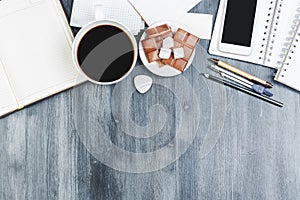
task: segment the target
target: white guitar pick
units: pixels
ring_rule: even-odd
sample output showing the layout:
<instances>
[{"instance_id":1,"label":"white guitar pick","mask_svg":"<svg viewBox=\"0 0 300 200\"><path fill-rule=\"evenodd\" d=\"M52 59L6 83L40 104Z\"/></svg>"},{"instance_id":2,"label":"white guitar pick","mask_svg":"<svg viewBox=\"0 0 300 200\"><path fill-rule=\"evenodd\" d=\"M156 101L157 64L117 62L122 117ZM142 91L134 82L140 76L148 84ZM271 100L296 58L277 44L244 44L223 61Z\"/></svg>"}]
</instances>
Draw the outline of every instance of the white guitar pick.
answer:
<instances>
[{"instance_id":1,"label":"white guitar pick","mask_svg":"<svg viewBox=\"0 0 300 200\"><path fill-rule=\"evenodd\" d=\"M153 83L153 81L151 77L144 75L139 75L134 78L134 83L135 87L139 93L143 94L150 90L151 87Z\"/></svg>"}]
</instances>

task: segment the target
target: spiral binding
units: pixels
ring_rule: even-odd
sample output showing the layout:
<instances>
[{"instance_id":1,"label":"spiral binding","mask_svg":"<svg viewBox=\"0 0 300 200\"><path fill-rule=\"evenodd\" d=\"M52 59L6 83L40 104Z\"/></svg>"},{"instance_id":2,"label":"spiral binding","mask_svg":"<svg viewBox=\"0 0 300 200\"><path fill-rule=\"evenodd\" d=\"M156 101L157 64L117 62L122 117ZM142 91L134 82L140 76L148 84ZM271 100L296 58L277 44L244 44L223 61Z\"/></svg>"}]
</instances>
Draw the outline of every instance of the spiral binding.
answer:
<instances>
[{"instance_id":1,"label":"spiral binding","mask_svg":"<svg viewBox=\"0 0 300 200\"><path fill-rule=\"evenodd\" d=\"M288 38L287 36L287 41L284 45L284 48L282 48L282 52L280 55L281 61L278 61L277 64L278 65L277 67L278 69L281 68L280 76L283 77L285 76L285 72L287 71L290 64L289 62L292 58L293 53L294 55L295 49L299 44L300 38L300 6L297 10L297 13L294 20L293 19L293 23L291 27L291 31L289 32L290 36Z\"/></svg>"},{"instance_id":2,"label":"spiral binding","mask_svg":"<svg viewBox=\"0 0 300 200\"><path fill-rule=\"evenodd\" d=\"M264 36L262 39L262 43L261 47L259 60L263 60L263 63L268 62L270 62L270 58L268 57L272 56L272 51L274 47L273 46L275 39L278 25L281 12L281 8L283 3L283 0L271 0L269 4L269 11L270 11L267 15L266 21L265 30L263 34Z\"/></svg>"}]
</instances>

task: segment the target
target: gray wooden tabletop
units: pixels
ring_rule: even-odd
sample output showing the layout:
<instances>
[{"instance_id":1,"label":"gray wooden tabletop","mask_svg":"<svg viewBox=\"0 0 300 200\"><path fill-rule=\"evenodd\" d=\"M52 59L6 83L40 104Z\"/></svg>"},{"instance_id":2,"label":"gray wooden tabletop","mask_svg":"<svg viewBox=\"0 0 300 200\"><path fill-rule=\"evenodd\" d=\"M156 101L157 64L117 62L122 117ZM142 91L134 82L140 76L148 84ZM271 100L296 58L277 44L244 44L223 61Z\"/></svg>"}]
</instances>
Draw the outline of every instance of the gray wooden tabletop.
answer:
<instances>
[{"instance_id":1,"label":"gray wooden tabletop","mask_svg":"<svg viewBox=\"0 0 300 200\"><path fill-rule=\"evenodd\" d=\"M10 115L0 120L0 199L85 199L231 199L300 199L300 93L292 90L273 81L275 97L286 105L281 109L236 91L205 80L200 76L200 72L208 72L206 59L210 57L207 52L209 41L202 40L198 46L194 64L181 76L170 79L163 79L150 74L141 64L140 59L132 75L118 85L102 87L86 84L54 96ZM156 84L147 94L141 95L133 91L132 78L140 73L152 76ZM274 71L265 67L232 60L224 59L228 62L271 81ZM191 11L216 15L219 0L204 0ZM142 155L139 159L121 157L118 151L112 152L105 149L109 141L124 151ZM153 163L137 163L153 152L158 151L166 146L173 151L156 155L159 162L152 158ZM72 0L61 0L68 18L72 8ZM176 149L169 144L173 139ZM105 134L99 134L99 127ZM168 159L175 159L170 164ZM152 135L156 130L158 135Z\"/></svg>"}]
</instances>

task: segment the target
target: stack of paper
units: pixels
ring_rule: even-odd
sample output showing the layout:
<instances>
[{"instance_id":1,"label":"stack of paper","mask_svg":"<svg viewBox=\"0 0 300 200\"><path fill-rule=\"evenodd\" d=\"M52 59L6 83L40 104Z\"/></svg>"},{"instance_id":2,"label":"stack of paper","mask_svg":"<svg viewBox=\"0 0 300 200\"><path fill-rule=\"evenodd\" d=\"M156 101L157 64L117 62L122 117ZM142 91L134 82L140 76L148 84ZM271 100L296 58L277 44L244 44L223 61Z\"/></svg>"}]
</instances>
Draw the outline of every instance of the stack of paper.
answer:
<instances>
[{"instance_id":1,"label":"stack of paper","mask_svg":"<svg viewBox=\"0 0 300 200\"><path fill-rule=\"evenodd\" d=\"M86 0L74 0L71 22L71 26L82 27L92 21L96 20L96 16L103 16L103 18L112 19L120 22L129 28L132 33L136 35L145 28L145 21L149 26L157 22L166 21L175 21L184 25L188 30L190 32L202 39L211 39L212 21L212 15L193 13L186 13L191 9L198 4L202 0L185 0L184 2L181 0L163 0L165 1L157 0Z\"/></svg>"},{"instance_id":2,"label":"stack of paper","mask_svg":"<svg viewBox=\"0 0 300 200\"><path fill-rule=\"evenodd\" d=\"M173 21L178 22L184 26L187 30L189 32L193 34L202 39L211 39L212 23L212 15L203 14L195 13L186 13L190 10L202 0L185 0L184 2L181 0L163 0L165 1L157 0L128 0L132 5L142 17L149 26L158 22L165 21Z\"/></svg>"},{"instance_id":3,"label":"stack of paper","mask_svg":"<svg viewBox=\"0 0 300 200\"><path fill-rule=\"evenodd\" d=\"M212 24L213 16L208 14L190 13L186 13L183 17L179 19L179 22L185 26L189 32L195 35L201 39L207 39L207 40L211 39L212 31Z\"/></svg>"},{"instance_id":4,"label":"stack of paper","mask_svg":"<svg viewBox=\"0 0 300 200\"><path fill-rule=\"evenodd\" d=\"M143 18L148 25L154 24L154 23L162 21L177 21L182 18L185 14L200 2L202 1L200 0L148 0L129 0L129 1L135 8Z\"/></svg>"},{"instance_id":5,"label":"stack of paper","mask_svg":"<svg viewBox=\"0 0 300 200\"><path fill-rule=\"evenodd\" d=\"M128 27L131 32L136 35L140 32L140 30L145 28L144 22L140 16L131 5L127 0L74 0L72 13L71 20L71 26L82 27L88 23L97 19L95 18L96 12L96 5L102 5L103 16L108 19L112 19L117 21L123 24Z\"/></svg>"}]
</instances>

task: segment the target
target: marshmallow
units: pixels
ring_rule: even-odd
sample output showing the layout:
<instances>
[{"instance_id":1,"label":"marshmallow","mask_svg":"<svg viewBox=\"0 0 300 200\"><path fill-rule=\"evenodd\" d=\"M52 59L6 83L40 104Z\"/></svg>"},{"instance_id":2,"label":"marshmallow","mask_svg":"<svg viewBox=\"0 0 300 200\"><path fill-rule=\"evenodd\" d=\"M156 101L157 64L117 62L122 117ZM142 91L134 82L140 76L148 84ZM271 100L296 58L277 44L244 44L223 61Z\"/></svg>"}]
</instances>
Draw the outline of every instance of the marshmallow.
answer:
<instances>
[{"instance_id":1,"label":"marshmallow","mask_svg":"<svg viewBox=\"0 0 300 200\"><path fill-rule=\"evenodd\" d=\"M167 37L167 38L163 40L163 48L168 49L172 48L173 46L174 48L174 39L171 37Z\"/></svg>"},{"instance_id":2,"label":"marshmallow","mask_svg":"<svg viewBox=\"0 0 300 200\"><path fill-rule=\"evenodd\" d=\"M184 58L185 54L184 55L184 50L181 46L181 48L174 48L173 51L175 60L176 59Z\"/></svg>"},{"instance_id":3,"label":"marshmallow","mask_svg":"<svg viewBox=\"0 0 300 200\"><path fill-rule=\"evenodd\" d=\"M161 48L160 50L159 57L162 59L169 59L171 55L172 51L173 50L169 49Z\"/></svg>"}]
</instances>

